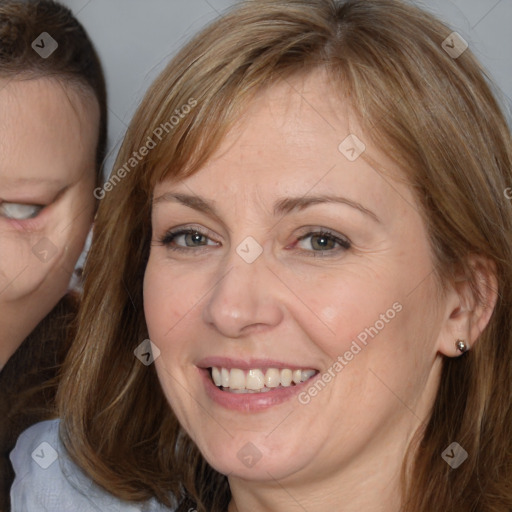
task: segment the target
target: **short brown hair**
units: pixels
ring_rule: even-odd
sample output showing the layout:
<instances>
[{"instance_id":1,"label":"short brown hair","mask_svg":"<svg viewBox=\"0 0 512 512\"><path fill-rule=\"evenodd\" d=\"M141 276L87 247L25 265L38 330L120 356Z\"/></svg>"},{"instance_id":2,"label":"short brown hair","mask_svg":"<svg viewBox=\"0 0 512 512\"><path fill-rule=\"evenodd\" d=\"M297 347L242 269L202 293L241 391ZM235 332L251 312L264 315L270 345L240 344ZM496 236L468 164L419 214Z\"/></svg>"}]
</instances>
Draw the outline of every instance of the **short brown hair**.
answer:
<instances>
[{"instance_id":1,"label":"short brown hair","mask_svg":"<svg viewBox=\"0 0 512 512\"><path fill-rule=\"evenodd\" d=\"M67 7L51 0L0 0L0 77L10 79L23 78L51 78L83 88L84 86L93 93L100 107L100 122L96 159L97 183L101 181L101 168L106 150L107 126L106 86L101 64L93 45L84 29ZM48 33L58 44L57 49L47 58L42 58L32 47L32 43L44 32Z\"/></svg>"},{"instance_id":2,"label":"short brown hair","mask_svg":"<svg viewBox=\"0 0 512 512\"><path fill-rule=\"evenodd\" d=\"M179 425L161 390L154 367L144 368L132 353L148 335L143 312L142 283L151 241L151 204L154 185L164 178L180 179L195 172L207 161L257 90L292 75L326 68L336 91L348 98L365 133L400 166L409 181L425 221L440 284L453 280L456 269L462 269L471 283L477 278L468 256L475 253L494 263L499 284L498 300L488 326L473 349L458 358L446 358L432 414L415 439L420 445L412 465L403 460L403 512L457 511L506 512L512 509L512 436L512 395L510 385L512 373L512 206L502 193L512 182L511 133L482 68L469 49L455 60L441 46L452 30L427 13L400 0L248 0L208 27L179 52L151 87L131 123L115 165L121 167L176 110L193 98L198 105L107 194L100 205L92 248L85 269L85 286L78 334L69 357L59 397L63 440L71 456L99 484L121 498L137 501L154 496L168 505L174 496L182 511L193 505L200 512L224 512L231 497L226 477L212 470ZM440 454L455 439L475 455L453 472Z\"/></svg>"}]
</instances>

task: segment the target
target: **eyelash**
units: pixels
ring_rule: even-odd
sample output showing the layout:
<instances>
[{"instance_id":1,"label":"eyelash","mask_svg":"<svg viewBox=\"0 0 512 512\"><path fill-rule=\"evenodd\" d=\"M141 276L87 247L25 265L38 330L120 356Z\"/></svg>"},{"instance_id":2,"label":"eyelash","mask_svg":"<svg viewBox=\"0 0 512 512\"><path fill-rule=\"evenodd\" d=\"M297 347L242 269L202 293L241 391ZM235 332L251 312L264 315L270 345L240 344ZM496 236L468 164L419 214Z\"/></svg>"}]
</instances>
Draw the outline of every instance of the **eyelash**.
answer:
<instances>
[{"instance_id":1,"label":"eyelash","mask_svg":"<svg viewBox=\"0 0 512 512\"><path fill-rule=\"evenodd\" d=\"M326 257L326 253L332 253L337 254L340 249L344 251L351 249L351 242L346 238L338 235L326 229L320 229L315 231L310 231L298 237L291 245L294 246L301 241L313 236L326 238L334 242L339 245L338 250L334 249L324 251L304 250L301 251L315 258L321 256ZM158 242L172 251L187 252L200 250L212 245L209 244L195 247L170 246L176 238L183 235L192 234L200 235L209 239L208 234L197 228L189 228L179 229L168 231Z\"/></svg>"}]
</instances>

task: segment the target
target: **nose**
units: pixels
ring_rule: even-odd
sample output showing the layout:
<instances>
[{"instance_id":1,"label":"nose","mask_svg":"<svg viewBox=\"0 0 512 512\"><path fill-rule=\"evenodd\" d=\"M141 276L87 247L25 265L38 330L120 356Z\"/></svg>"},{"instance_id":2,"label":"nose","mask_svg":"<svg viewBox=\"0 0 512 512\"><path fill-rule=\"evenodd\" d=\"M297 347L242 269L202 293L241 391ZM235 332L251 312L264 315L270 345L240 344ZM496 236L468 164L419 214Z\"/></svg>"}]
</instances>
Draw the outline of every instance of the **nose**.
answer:
<instances>
[{"instance_id":1,"label":"nose","mask_svg":"<svg viewBox=\"0 0 512 512\"><path fill-rule=\"evenodd\" d=\"M240 258L235 254L230 268L214 288L203 309L203 320L224 336L235 339L259 331L272 328L280 324L284 317L283 306L279 299L275 277L266 266L263 257L250 264L235 259Z\"/></svg>"}]
</instances>

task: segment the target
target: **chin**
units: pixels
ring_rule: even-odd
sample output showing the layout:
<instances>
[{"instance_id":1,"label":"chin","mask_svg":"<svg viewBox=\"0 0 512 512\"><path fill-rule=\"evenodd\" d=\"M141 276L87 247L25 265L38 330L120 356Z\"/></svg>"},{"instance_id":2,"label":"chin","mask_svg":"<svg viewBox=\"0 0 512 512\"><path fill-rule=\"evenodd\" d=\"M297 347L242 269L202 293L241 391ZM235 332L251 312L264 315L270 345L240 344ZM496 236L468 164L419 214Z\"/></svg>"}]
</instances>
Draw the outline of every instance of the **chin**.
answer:
<instances>
[{"instance_id":1,"label":"chin","mask_svg":"<svg viewBox=\"0 0 512 512\"><path fill-rule=\"evenodd\" d=\"M228 442L220 443L214 439L198 443L199 448L205 459L215 470L224 475L235 478L254 481L264 481L287 478L309 463L306 459L311 458L313 453L319 451L313 448L310 453L305 453L300 447L302 443L297 443L289 439L276 439L270 447L267 437L269 433L251 434L244 433L244 435L236 436Z\"/></svg>"}]
</instances>

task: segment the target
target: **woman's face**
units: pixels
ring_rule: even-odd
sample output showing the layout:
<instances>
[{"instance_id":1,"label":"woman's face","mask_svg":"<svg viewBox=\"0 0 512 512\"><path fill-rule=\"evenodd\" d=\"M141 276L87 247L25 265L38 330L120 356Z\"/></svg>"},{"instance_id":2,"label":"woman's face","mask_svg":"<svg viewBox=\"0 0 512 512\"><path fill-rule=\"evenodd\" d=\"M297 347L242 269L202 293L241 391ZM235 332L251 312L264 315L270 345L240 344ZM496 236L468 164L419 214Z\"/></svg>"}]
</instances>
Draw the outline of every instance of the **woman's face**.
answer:
<instances>
[{"instance_id":1,"label":"woman's face","mask_svg":"<svg viewBox=\"0 0 512 512\"><path fill-rule=\"evenodd\" d=\"M162 388L177 417L211 465L232 479L261 480L279 479L281 483L324 481L349 468L394 467L402 460L408 440L427 415L438 385L443 308L435 284L427 234L410 189L389 176L401 172L376 150L320 74L275 85L258 95L237 127L229 133L216 155L196 174L180 182L162 182L155 188L152 215L153 239L144 282L145 313L151 341L162 351L155 363ZM364 160L366 154L388 169L385 176ZM363 146L346 137L353 132L367 146L364 154L356 158Z\"/></svg>"},{"instance_id":2,"label":"woman's face","mask_svg":"<svg viewBox=\"0 0 512 512\"><path fill-rule=\"evenodd\" d=\"M81 252L93 218L94 207L95 161L99 122L99 110L96 100L79 95L73 88L48 79L2 81L0 91L0 150L3 158L0 167L0 309L4 314L10 306L17 314L9 319L11 323L32 321L25 316L34 316L37 322L48 313L65 293L76 262Z\"/></svg>"}]
</instances>

